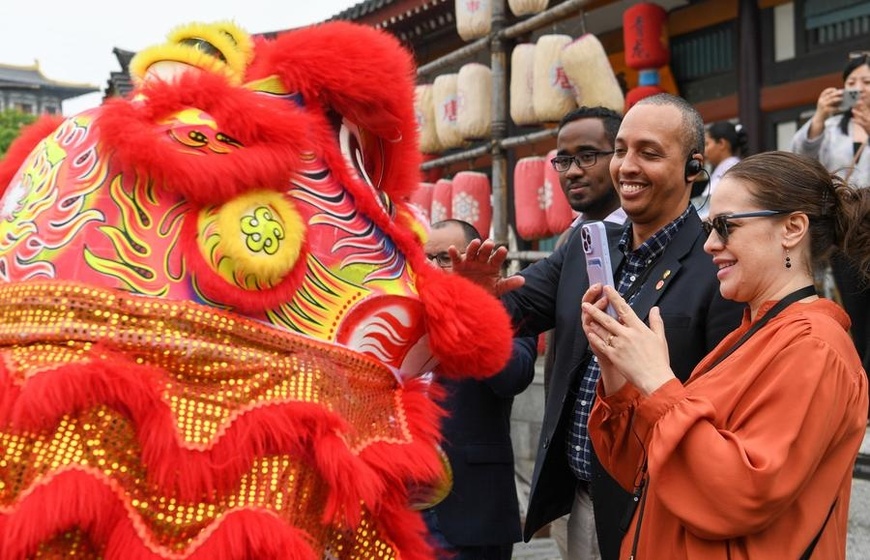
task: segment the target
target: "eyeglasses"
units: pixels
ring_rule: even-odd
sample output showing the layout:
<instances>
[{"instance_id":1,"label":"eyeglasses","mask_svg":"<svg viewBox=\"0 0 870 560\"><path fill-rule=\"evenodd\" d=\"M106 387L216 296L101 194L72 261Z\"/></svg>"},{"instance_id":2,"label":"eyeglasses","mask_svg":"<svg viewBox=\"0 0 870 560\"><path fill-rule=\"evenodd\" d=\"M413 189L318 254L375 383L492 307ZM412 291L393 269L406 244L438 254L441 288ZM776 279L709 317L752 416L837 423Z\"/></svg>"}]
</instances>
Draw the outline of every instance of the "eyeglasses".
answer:
<instances>
[{"instance_id":1,"label":"eyeglasses","mask_svg":"<svg viewBox=\"0 0 870 560\"><path fill-rule=\"evenodd\" d=\"M724 215L717 216L711 220L701 222L702 228L708 238L710 234L714 229L724 245L727 244L730 232L729 228L735 228L739 225L730 221L734 219L758 217L768 217L791 213L787 211L762 210L762 211Z\"/></svg>"},{"instance_id":2,"label":"eyeglasses","mask_svg":"<svg viewBox=\"0 0 870 560\"><path fill-rule=\"evenodd\" d=\"M615 151L583 151L573 155L558 155L551 159L550 162L555 170L561 174L568 171L573 162L580 168L588 168L596 165L598 155L611 155Z\"/></svg>"},{"instance_id":3,"label":"eyeglasses","mask_svg":"<svg viewBox=\"0 0 870 560\"><path fill-rule=\"evenodd\" d=\"M428 260L435 263L438 267L443 268L448 268L452 267L452 261L449 254L446 252L441 252L436 254L425 254Z\"/></svg>"}]
</instances>

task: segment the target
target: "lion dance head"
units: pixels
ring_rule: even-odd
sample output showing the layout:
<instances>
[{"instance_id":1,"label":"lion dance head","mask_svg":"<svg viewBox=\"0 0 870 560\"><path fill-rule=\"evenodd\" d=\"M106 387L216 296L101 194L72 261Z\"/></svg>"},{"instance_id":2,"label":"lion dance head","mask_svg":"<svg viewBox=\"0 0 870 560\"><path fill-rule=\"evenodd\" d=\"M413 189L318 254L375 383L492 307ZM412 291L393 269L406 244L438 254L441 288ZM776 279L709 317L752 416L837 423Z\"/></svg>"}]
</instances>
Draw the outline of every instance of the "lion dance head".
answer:
<instances>
[{"instance_id":1,"label":"lion dance head","mask_svg":"<svg viewBox=\"0 0 870 560\"><path fill-rule=\"evenodd\" d=\"M444 477L437 441L439 414L422 375L435 369L446 375L484 377L499 370L510 354L510 325L498 302L475 285L429 266L421 249L426 227L404 200L419 183L412 58L391 35L341 21L292 31L270 40L252 38L233 23L180 26L162 44L140 52L130 66L137 89L129 96L62 120L43 119L22 134L0 165L0 558L61 557L120 559L363 558L429 558L431 553L415 503Z\"/></svg>"}]
</instances>

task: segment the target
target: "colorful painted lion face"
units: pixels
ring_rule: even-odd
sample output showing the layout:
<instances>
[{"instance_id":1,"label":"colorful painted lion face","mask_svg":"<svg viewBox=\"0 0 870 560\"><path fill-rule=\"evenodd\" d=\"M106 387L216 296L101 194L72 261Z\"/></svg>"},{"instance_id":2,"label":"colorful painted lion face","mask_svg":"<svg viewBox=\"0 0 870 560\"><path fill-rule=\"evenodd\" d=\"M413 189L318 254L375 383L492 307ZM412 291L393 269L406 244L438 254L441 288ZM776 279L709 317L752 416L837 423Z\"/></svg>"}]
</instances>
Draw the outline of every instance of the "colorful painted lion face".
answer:
<instances>
[{"instance_id":1,"label":"colorful painted lion face","mask_svg":"<svg viewBox=\"0 0 870 560\"><path fill-rule=\"evenodd\" d=\"M0 168L0 182L6 189L0 205L0 346L3 357L0 439L6 447L0 481L0 557L67 551L109 558L363 557L426 557L419 520L408 509L412 486L430 484L440 473L436 428L438 416L417 376L439 365L445 374L485 376L498 370L510 354L508 321L495 300L460 278L448 278L426 263L420 244L425 229L402 200L419 182L410 56L387 34L342 22L300 30L256 45L237 27L223 23L176 29L165 48L144 50L131 67L140 86L131 99L117 99L24 138ZM57 523L36 524L32 516L49 509ZM71 502L64 497L86 487L90 497Z\"/></svg>"}]
</instances>

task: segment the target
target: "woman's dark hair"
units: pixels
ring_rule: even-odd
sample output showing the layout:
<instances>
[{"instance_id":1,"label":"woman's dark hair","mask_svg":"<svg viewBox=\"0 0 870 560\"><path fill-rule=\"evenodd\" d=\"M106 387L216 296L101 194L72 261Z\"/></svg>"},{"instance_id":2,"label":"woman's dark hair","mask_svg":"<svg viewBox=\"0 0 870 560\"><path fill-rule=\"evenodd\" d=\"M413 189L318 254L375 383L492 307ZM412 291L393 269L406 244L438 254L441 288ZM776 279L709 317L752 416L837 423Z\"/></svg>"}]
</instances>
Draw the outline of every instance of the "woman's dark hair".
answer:
<instances>
[{"instance_id":1,"label":"woman's dark hair","mask_svg":"<svg viewBox=\"0 0 870 560\"><path fill-rule=\"evenodd\" d=\"M736 125L728 121L719 121L710 125L706 130L706 134L716 141L724 139L729 144L732 155L742 158L747 155L747 145L748 139L745 131L741 125Z\"/></svg>"},{"instance_id":2,"label":"woman's dark hair","mask_svg":"<svg viewBox=\"0 0 870 560\"><path fill-rule=\"evenodd\" d=\"M742 160L726 172L725 177L739 180L747 185L753 202L760 208L788 212L804 212L809 218L810 251L811 265L815 271L829 259L833 251L838 249L857 264L865 275L870 275L870 196L870 190L851 187L838 176L831 173L815 159L785 151L771 151L750 156Z\"/></svg>"},{"instance_id":3,"label":"woman's dark hair","mask_svg":"<svg viewBox=\"0 0 870 560\"><path fill-rule=\"evenodd\" d=\"M842 77L843 83L847 80L850 74L863 65L870 67L870 55L864 54L855 58L850 58L844 68ZM838 126L844 135L848 135L848 124L852 116L851 110L844 112Z\"/></svg>"}]
</instances>

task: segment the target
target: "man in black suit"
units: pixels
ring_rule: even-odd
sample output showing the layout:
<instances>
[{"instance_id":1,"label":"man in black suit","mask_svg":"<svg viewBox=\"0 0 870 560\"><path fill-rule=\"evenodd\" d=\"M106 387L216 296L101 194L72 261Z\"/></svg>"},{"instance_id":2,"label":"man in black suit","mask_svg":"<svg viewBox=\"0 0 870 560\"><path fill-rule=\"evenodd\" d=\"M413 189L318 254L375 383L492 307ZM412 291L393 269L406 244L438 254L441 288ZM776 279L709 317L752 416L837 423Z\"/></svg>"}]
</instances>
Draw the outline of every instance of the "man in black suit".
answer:
<instances>
[{"instance_id":1,"label":"man in black suit","mask_svg":"<svg viewBox=\"0 0 870 560\"><path fill-rule=\"evenodd\" d=\"M662 94L640 100L626 114L618 132L610 165L611 176L629 220L625 228L609 228L610 251L618 288L642 319L654 305L659 306L664 321L673 371L684 381L701 358L740 323L743 306L721 298L712 259L703 252L704 237L699 217L689 202L692 181L702 172L704 135L703 120L692 106L679 97ZM630 494L616 484L598 464L585 428L599 372L579 323L580 300L589 285L580 235L575 235L548 258L529 267L516 276L500 280L495 273L506 253L489 242L469 244L465 258L451 251L456 271L500 293L521 335L529 336L555 327L555 359L545 409L524 532L526 541L547 523L573 510L577 488L591 495L601 557L608 560L617 558L623 534L622 521L630 504ZM572 560L597 558L598 550L569 551Z\"/></svg>"},{"instance_id":2,"label":"man in black suit","mask_svg":"<svg viewBox=\"0 0 870 560\"><path fill-rule=\"evenodd\" d=\"M508 365L498 374L482 381L467 379L459 381L435 377L446 393L441 403L448 415L442 420L443 447L453 473L453 485L451 491L443 501L422 513L441 557L456 560L510 560L514 543L522 539L519 509L514 471L514 458L510 434L510 418L514 396L526 389L533 379L536 354L536 338L514 338L513 353ZM424 249L429 259L449 272L451 263L447 252L450 245L462 249L471 241L480 238L475 228L466 222L455 220L446 220L434 224Z\"/></svg>"}]
</instances>

